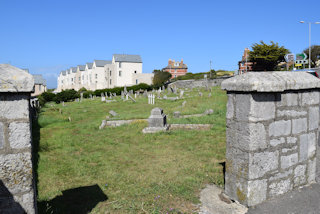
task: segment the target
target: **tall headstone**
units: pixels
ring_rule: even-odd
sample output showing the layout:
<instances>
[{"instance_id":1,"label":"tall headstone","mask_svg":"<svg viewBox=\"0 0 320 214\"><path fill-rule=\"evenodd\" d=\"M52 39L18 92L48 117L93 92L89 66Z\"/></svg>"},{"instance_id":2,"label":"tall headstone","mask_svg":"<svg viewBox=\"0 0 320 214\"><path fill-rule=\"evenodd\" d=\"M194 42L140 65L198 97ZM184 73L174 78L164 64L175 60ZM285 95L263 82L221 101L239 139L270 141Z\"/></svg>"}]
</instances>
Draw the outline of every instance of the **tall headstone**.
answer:
<instances>
[{"instance_id":1,"label":"tall headstone","mask_svg":"<svg viewBox=\"0 0 320 214\"><path fill-rule=\"evenodd\" d=\"M32 120L30 110L30 105L29 100L34 87L34 81L32 75L16 67L6 64L0 64L0 147L0 213L25 213L32 214L37 212L36 203L36 196L34 174L32 163L32 149L31 126Z\"/></svg>"}]
</instances>

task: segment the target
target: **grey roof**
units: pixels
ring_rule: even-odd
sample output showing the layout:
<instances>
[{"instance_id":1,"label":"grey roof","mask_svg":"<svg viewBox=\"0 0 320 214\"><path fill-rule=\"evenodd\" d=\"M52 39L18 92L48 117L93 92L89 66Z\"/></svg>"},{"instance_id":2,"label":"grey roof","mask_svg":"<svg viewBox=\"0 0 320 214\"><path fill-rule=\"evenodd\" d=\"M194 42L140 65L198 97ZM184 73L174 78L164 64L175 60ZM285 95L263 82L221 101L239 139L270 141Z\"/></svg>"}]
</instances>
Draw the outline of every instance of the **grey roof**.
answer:
<instances>
[{"instance_id":1,"label":"grey roof","mask_svg":"<svg viewBox=\"0 0 320 214\"><path fill-rule=\"evenodd\" d=\"M71 67L71 71L74 73L76 73L77 69L77 67Z\"/></svg>"},{"instance_id":2,"label":"grey roof","mask_svg":"<svg viewBox=\"0 0 320 214\"><path fill-rule=\"evenodd\" d=\"M34 84L37 84L46 86L46 80L41 76L43 75L35 74L33 76L34 80Z\"/></svg>"},{"instance_id":3,"label":"grey roof","mask_svg":"<svg viewBox=\"0 0 320 214\"><path fill-rule=\"evenodd\" d=\"M183 65L175 66L169 65L164 68L165 69L187 69L188 68L186 64L181 64Z\"/></svg>"},{"instance_id":4,"label":"grey roof","mask_svg":"<svg viewBox=\"0 0 320 214\"><path fill-rule=\"evenodd\" d=\"M66 71L61 71L61 73L64 77L66 75Z\"/></svg>"},{"instance_id":5,"label":"grey roof","mask_svg":"<svg viewBox=\"0 0 320 214\"><path fill-rule=\"evenodd\" d=\"M85 69L85 65L80 65L76 66L78 67L80 71L84 71Z\"/></svg>"},{"instance_id":6,"label":"grey roof","mask_svg":"<svg viewBox=\"0 0 320 214\"><path fill-rule=\"evenodd\" d=\"M111 60L94 60L95 63L97 67L104 67L104 65L109 64L113 63L112 62Z\"/></svg>"},{"instance_id":7,"label":"grey roof","mask_svg":"<svg viewBox=\"0 0 320 214\"><path fill-rule=\"evenodd\" d=\"M119 54L113 54L113 56L116 62L127 62L142 63L142 60L140 55L135 55Z\"/></svg>"},{"instance_id":8,"label":"grey roof","mask_svg":"<svg viewBox=\"0 0 320 214\"><path fill-rule=\"evenodd\" d=\"M88 68L88 69L92 69L93 63L86 63L86 64Z\"/></svg>"}]
</instances>

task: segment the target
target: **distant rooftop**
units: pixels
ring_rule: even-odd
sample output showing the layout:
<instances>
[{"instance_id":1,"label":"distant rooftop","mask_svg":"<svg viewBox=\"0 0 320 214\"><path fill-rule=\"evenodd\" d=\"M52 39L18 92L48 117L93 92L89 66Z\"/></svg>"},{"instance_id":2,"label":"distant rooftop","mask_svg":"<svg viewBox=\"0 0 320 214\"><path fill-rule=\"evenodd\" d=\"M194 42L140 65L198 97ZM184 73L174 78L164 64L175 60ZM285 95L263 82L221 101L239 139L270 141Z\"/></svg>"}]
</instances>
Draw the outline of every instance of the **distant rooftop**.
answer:
<instances>
[{"instance_id":1,"label":"distant rooftop","mask_svg":"<svg viewBox=\"0 0 320 214\"><path fill-rule=\"evenodd\" d=\"M104 65L109 64L113 63L112 62L111 60L94 60L94 64L95 63L97 67L104 67Z\"/></svg>"},{"instance_id":2,"label":"distant rooftop","mask_svg":"<svg viewBox=\"0 0 320 214\"><path fill-rule=\"evenodd\" d=\"M92 69L93 63L86 63L86 64L88 68L88 69Z\"/></svg>"},{"instance_id":3,"label":"distant rooftop","mask_svg":"<svg viewBox=\"0 0 320 214\"><path fill-rule=\"evenodd\" d=\"M85 65L80 65L76 66L78 67L80 71L84 71L85 69Z\"/></svg>"},{"instance_id":4,"label":"distant rooftop","mask_svg":"<svg viewBox=\"0 0 320 214\"><path fill-rule=\"evenodd\" d=\"M39 74L36 74L32 75L34 79L34 84L37 84L46 86L46 80L42 77L43 76Z\"/></svg>"},{"instance_id":5,"label":"distant rooftop","mask_svg":"<svg viewBox=\"0 0 320 214\"><path fill-rule=\"evenodd\" d=\"M113 54L113 56L115 60L115 62L129 62L142 63L142 60L140 55L136 55L120 54Z\"/></svg>"},{"instance_id":6,"label":"distant rooftop","mask_svg":"<svg viewBox=\"0 0 320 214\"><path fill-rule=\"evenodd\" d=\"M77 71L77 67L71 67L71 69L72 73L76 73Z\"/></svg>"}]
</instances>

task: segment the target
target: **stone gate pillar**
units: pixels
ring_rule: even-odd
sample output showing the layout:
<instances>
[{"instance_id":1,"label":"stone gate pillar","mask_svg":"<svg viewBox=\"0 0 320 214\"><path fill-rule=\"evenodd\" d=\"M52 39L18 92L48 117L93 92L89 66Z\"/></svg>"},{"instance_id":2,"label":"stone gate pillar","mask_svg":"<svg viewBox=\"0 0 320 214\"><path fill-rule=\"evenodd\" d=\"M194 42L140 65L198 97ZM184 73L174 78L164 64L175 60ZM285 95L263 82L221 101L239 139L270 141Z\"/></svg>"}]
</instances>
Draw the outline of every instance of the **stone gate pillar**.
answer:
<instances>
[{"instance_id":1,"label":"stone gate pillar","mask_svg":"<svg viewBox=\"0 0 320 214\"><path fill-rule=\"evenodd\" d=\"M228 79L222 82L222 89L227 90L228 98L227 108L226 151L225 193L232 198L247 206L253 206L278 195L283 194L298 187L309 184L315 181L316 167L316 158L319 122L319 99L320 79L304 72L251 72Z\"/></svg>"},{"instance_id":2,"label":"stone gate pillar","mask_svg":"<svg viewBox=\"0 0 320 214\"><path fill-rule=\"evenodd\" d=\"M31 124L29 99L34 86L34 81L32 75L20 69L7 64L0 64L0 213L36 213L36 208L35 189L33 177L31 142Z\"/></svg>"}]
</instances>

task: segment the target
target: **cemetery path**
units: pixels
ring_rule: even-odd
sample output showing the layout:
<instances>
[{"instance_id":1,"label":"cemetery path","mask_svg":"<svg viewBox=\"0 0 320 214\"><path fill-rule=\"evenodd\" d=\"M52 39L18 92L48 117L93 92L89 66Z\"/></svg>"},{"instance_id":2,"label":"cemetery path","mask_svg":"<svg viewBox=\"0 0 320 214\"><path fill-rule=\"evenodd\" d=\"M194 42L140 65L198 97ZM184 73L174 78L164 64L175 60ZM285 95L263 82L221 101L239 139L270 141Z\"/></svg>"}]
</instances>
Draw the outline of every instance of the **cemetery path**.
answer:
<instances>
[{"instance_id":1,"label":"cemetery path","mask_svg":"<svg viewBox=\"0 0 320 214\"><path fill-rule=\"evenodd\" d=\"M290 192L286 194L260 204L255 207L249 208L248 214L264 214L268 213L277 214L320 214L320 184L315 183L309 186Z\"/></svg>"}]
</instances>

